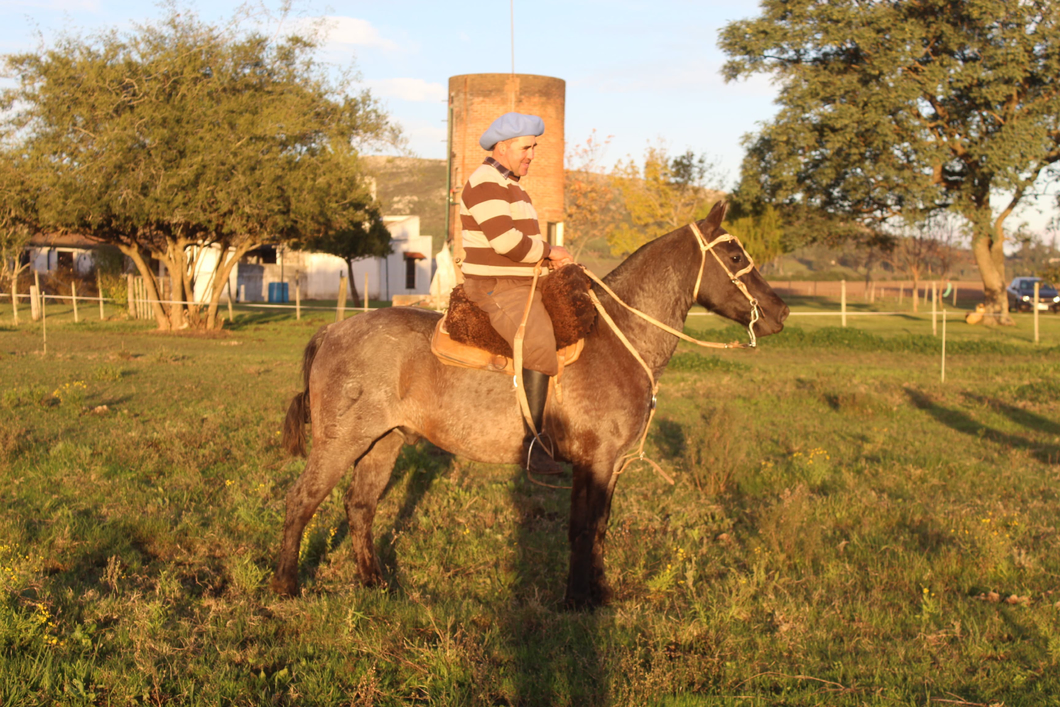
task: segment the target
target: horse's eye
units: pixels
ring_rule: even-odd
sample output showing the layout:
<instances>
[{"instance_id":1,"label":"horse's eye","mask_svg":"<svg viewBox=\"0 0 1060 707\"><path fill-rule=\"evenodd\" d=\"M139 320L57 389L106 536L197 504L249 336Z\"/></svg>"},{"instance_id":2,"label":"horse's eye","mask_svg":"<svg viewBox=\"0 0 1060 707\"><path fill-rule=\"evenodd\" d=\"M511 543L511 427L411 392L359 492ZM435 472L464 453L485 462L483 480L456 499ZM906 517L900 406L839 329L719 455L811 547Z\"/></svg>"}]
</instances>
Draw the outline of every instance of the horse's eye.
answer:
<instances>
[{"instance_id":1,"label":"horse's eye","mask_svg":"<svg viewBox=\"0 0 1060 707\"><path fill-rule=\"evenodd\" d=\"M741 259L741 256L737 254L732 256L731 257L732 262L737 263L739 263Z\"/></svg>"}]
</instances>

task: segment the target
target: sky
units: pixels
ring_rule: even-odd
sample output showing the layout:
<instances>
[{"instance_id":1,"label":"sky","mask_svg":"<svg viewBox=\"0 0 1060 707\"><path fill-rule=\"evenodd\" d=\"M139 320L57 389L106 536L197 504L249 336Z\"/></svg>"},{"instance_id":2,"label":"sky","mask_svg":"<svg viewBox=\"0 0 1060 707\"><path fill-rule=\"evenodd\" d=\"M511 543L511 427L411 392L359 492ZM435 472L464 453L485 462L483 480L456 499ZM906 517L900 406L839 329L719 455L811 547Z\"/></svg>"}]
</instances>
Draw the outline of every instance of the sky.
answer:
<instances>
[{"instance_id":1,"label":"sky","mask_svg":"<svg viewBox=\"0 0 1060 707\"><path fill-rule=\"evenodd\" d=\"M726 56L716 47L719 30L731 21L756 16L758 3L747 0L541 0L385 0L315 3L311 0L297 3L283 28L326 17L330 30L322 58L338 66L355 66L366 86L402 128L413 156L445 158L447 85L450 76L472 73L508 73L513 69L513 20L514 15L514 71L556 77L566 80L566 137L568 148L589 138L610 139L603 160L606 167L630 156L640 161L648 145L664 144L674 155L690 150L716 163L723 188L735 187L743 154L742 138L775 115L776 90L765 75L726 84L719 73ZM47 47L63 32L90 34L159 18L166 12L163 6L125 0L4 0L0 12L0 54ZM229 0L184 3L206 21L218 22L231 18L240 3ZM1029 208L1019 216L1040 230L1052 213ZM275 12L279 3L266 1L265 6Z\"/></svg>"}]
</instances>

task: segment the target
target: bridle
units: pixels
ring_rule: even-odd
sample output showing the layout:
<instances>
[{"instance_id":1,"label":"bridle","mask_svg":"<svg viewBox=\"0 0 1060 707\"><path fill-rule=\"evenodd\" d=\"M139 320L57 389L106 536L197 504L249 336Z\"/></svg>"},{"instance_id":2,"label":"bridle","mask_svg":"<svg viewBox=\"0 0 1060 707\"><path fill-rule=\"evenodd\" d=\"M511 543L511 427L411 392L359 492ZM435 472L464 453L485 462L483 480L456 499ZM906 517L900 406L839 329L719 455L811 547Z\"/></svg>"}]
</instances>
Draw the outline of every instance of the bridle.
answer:
<instances>
[{"instance_id":1,"label":"bridle","mask_svg":"<svg viewBox=\"0 0 1060 707\"><path fill-rule=\"evenodd\" d=\"M750 340L748 344L706 342L695 339L657 320L625 303L598 277L586 268L585 273L613 299L632 313L659 328L700 347L729 349L736 348L755 348L757 344L754 326L760 317L758 302L739 278L754 269L754 262L738 238L730 233L722 234L709 243L693 221L689 226L696 238L701 252L701 260L693 293L693 301L697 303L708 252L712 254L732 283L749 302L752 310L748 330ZM615 474L621 474L632 461L646 461L665 479L672 485L674 481L652 460L645 456L644 451L647 435L657 407L658 383L651 369L628 339L615 323L602 304L594 291L590 287L589 296L600 315L644 370L650 381L652 394L648 419L643 431L637 451L623 455L624 462ZM736 272L732 271L715 250L715 246L726 242L735 242L748 262L747 266Z\"/></svg>"},{"instance_id":2,"label":"bridle","mask_svg":"<svg viewBox=\"0 0 1060 707\"><path fill-rule=\"evenodd\" d=\"M751 309L751 319L748 325L749 342L748 347L752 348L756 347L756 335L753 327L760 317L758 302L750 293L745 285L739 278L748 273L755 267L754 261L736 236L725 233L708 243L695 222L691 222L689 226L696 238L701 251L701 261L693 294L693 301L698 302L701 283L706 261L707 252L711 253L728 277L730 281L750 303ZM726 263L713 248L723 242L735 242L748 262L745 267L734 273L729 268Z\"/></svg>"},{"instance_id":3,"label":"bridle","mask_svg":"<svg viewBox=\"0 0 1060 707\"><path fill-rule=\"evenodd\" d=\"M739 278L754 269L754 262L736 236L726 233L708 243L696 224L692 222L689 227L695 236L701 252L701 260L693 293L693 302L698 302L708 252L712 254L733 284L751 305L751 318L748 326L749 344L704 342L693 338L628 305L595 274L583 267L585 274L616 302L635 315L657 327L682 339L701 347L730 349L737 348L755 348L757 343L754 326L760 317L758 302ZM635 460L647 461L658 473L672 485L674 481L660 466L643 454L647 434L656 411L658 383L651 369L605 309L595 292L590 287L588 294L598 312L646 373L651 385L651 397L649 415L643 431L637 451L623 455L624 464L614 473L620 474ZM522 345L531 304L541 272L542 262L538 262L535 267L524 312L513 342L514 384L521 413L536 442L540 443L541 439L531 415L522 378ZM732 272L714 248L724 242L735 242L748 262L747 266L736 272ZM554 488L564 488L536 481L531 475L527 477L536 484ZM554 384L558 394L560 385L557 378Z\"/></svg>"}]
</instances>

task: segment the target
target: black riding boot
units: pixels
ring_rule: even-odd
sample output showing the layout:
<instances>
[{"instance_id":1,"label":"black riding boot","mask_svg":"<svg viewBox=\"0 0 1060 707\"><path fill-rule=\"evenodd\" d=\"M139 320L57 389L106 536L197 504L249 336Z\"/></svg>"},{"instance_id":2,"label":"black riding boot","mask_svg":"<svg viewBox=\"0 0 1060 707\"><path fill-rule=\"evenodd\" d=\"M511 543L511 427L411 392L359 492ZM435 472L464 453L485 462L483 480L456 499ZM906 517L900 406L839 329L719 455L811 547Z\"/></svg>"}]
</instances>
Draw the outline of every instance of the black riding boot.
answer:
<instances>
[{"instance_id":1,"label":"black riding boot","mask_svg":"<svg viewBox=\"0 0 1060 707\"><path fill-rule=\"evenodd\" d=\"M544 412L548 394L549 376L540 372L524 368L522 372L525 391L532 419L540 437L545 440L543 429ZM528 430L524 441L522 463L527 470L536 474L552 475L562 473L563 468L534 437L532 432Z\"/></svg>"}]
</instances>

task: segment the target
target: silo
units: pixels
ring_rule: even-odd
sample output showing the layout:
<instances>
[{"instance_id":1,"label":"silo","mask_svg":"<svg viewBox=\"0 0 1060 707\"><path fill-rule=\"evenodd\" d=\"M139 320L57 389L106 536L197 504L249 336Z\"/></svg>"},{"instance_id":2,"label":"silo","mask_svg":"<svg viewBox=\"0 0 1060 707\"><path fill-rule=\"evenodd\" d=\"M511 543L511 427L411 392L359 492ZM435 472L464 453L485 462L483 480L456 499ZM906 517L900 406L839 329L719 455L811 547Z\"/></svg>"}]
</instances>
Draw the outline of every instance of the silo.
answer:
<instances>
[{"instance_id":1,"label":"silo","mask_svg":"<svg viewBox=\"0 0 1060 707\"><path fill-rule=\"evenodd\" d=\"M451 77L449 81L449 166L450 202L448 218L449 238L460 234L459 208L461 191L470 174L479 166L488 154L480 147L478 140L492 122L502 114L513 111L541 116L545 125L545 132L539 139L534 160L527 175L521 179L521 184L529 194L537 211L543 235L547 235L551 243L562 244L562 223L564 215L564 150L565 81L557 78L523 74L470 74Z\"/></svg>"}]
</instances>

